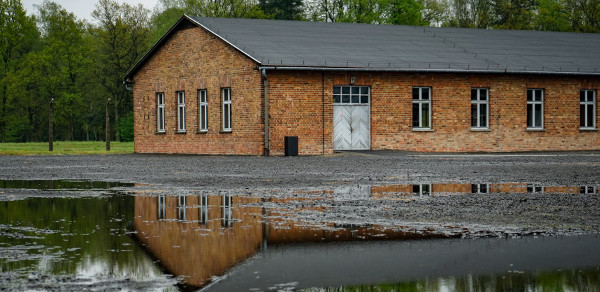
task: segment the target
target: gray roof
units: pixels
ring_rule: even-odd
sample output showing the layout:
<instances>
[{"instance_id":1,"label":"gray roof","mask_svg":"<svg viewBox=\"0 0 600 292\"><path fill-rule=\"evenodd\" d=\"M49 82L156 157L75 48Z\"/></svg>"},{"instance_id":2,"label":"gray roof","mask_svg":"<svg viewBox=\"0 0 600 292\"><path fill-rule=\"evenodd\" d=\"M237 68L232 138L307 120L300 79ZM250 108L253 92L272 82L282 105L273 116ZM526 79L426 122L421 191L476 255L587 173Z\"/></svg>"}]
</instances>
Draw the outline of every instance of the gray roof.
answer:
<instances>
[{"instance_id":1,"label":"gray roof","mask_svg":"<svg viewBox=\"0 0 600 292\"><path fill-rule=\"evenodd\" d=\"M191 17L185 15L178 23L185 19L210 31L258 63L261 67L282 69L347 70L411 71L488 72L562 74L600 75L600 34L524 31L424 27L416 26L334 23L246 19Z\"/></svg>"}]
</instances>

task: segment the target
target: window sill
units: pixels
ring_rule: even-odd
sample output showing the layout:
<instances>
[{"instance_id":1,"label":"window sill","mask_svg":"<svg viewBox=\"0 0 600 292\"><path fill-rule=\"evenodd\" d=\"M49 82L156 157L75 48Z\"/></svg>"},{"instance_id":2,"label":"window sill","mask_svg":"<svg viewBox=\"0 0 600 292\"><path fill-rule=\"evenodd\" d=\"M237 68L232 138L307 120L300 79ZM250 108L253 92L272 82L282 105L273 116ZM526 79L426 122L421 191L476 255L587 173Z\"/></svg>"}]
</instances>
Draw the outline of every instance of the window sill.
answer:
<instances>
[{"instance_id":1,"label":"window sill","mask_svg":"<svg viewBox=\"0 0 600 292\"><path fill-rule=\"evenodd\" d=\"M412 128L412 131L415 132L434 132L434 130L430 128Z\"/></svg>"},{"instance_id":2,"label":"window sill","mask_svg":"<svg viewBox=\"0 0 600 292\"><path fill-rule=\"evenodd\" d=\"M597 132L598 130L598 128L580 128L580 130L579 128L580 132Z\"/></svg>"},{"instance_id":3,"label":"window sill","mask_svg":"<svg viewBox=\"0 0 600 292\"><path fill-rule=\"evenodd\" d=\"M195 133L197 134L207 134L208 132L208 130L200 130Z\"/></svg>"},{"instance_id":4,"label":"window sill","mask_svg":"<svg viewBox=\"0 0 600 292\"><path fill-rule=\"evenodd\" d=\"M232 130L221 130L220 133L224 134L228 134L232 133Z\"/></svg>"},{"instance_id":5,"label":"window sill","mask_svg":"<svg viewBox=\"0 0 600 292\"><path fill-rule=\"evenodd\" d=\"M166 131L159 131L155 132L155 135L165 135L166 133Z\"/></svg>"},{"instance_id":6,"label":"window sill","mask_svg":"<svg viewBox=\"0 0 600 292\"><path fill-rule=\"evenodd\" d=\"M174 133L179 134L184 134L188 133L184 130L185 131L177 131Z\"/></svg>"},{"instance_id":7,"label":"window sill","mask_svg":"<svg viewBox=\"0 0 600 292\"><path fill-rule=\"evenodd\" d=\"M527 131L532 132L544 132L547 130L543 128L527 128Z\"/></svg>"},{"instance_id":8,"label":"window sill","mask_svg":"<svg viewBox=\"0 0 600 292\"><path fill-rule=\"evenodd\" d=\"M471 131L474 132L491 132L491 129L489 128L471 128Z\"/></svg>"}]
</instances>

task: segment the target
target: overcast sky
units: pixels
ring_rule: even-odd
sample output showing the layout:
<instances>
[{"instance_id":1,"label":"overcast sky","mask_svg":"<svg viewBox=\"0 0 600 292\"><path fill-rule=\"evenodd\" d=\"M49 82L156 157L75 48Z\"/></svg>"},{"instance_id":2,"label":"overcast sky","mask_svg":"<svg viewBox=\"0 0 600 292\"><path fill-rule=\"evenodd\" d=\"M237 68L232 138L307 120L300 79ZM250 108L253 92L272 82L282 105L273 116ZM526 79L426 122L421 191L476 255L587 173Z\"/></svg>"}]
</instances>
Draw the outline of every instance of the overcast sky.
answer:
<instances>
[{"instance_id":1,"label":"overcast sky","mask_svg":"<svg viewBox=\"0 0 600 292\"><path fill-rule=\"evenodd\" d=\"M95 8L97 0L53 0L57 3L64 7L67 11L72 12L80 19L92 20L91 13ZM158 0L117 0L118 2L123 3L128 3L132 5L136 5L140 3L146 8L152 10L158 2ZM43 0L22 0L23 6L29 15L32 14L37 13L37 9L33 5L41 5L43 2Z\"/></svg>"}]
</instances>

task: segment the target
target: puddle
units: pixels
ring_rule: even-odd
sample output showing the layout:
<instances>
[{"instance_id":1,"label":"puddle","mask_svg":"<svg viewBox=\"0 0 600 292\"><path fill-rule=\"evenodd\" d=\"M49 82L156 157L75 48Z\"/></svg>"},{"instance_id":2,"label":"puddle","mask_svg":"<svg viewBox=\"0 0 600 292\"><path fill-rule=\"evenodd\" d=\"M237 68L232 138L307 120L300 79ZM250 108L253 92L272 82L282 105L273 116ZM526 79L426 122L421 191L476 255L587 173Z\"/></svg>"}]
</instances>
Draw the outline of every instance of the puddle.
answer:
<instances>
[{"instance_id":1,"label":"puddle","mask_svg":"<svg viewBox=\"0 0 600 292\"><path fill-rule=\"evenodd\" d=\"M133 194L110 194L98 197L32 197L0 202L0 290L109 290L113 289L148 290L265 291L277 290L334 291L391 290L431 291L448 290L544 290L548 287L576 291L597 289L600 285L600 235L545 237L536 234L555 234L558 229L585 233L585 225L597 231L598 190L596 186L553 186L530 183L426 183L418 184L375 186L349 186L320 189L213 191L178 189L175 193L153 190L127 190ZM0 184L2 189L31 188L61 192L65 190L91 190L102 193L106 188L129 187L133 185L83 182L55 182L21 181L13 184ZM490 237L473 239L460 238L479 233Z\"/></svg>"},{"instance_id":2,"label":"puddle","mask_svg":"<svg viewBox=\"0 0 600 292\"><path fill-rule=\"evenodd\" d=\"M42 190L95 190L108 189L120 187L132 187L135 185L131 183L110 182L90 181L62 180L0 180L0 189L19 189Z\"/></svg>"}]
</instances>

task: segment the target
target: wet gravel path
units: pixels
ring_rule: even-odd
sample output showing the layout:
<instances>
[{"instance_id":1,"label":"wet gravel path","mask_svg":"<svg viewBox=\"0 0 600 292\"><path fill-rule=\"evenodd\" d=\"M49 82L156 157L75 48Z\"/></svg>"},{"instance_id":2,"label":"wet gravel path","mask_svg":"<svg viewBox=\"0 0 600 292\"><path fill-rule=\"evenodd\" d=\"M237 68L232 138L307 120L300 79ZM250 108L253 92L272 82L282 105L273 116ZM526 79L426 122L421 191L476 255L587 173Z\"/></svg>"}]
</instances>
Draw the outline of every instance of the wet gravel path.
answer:
<instances>
[{"instance_id":1,"label":"wet gravel path","mask_svg":"<svg viewBox=\"0 0 600 292\"><path fill-rule=\"evenodd\" d=\"M270 157L151 155L61 156L0 156L0 180L27 179L48 180L65 179L130 182L139 184L128 191L157 189L173 194L203 190L215 192L231 190L262 197L298 197L297 190L333 190L340 187L454 182L461 183L529 183L541 186L600 186L600 152L518 153L512 154L427 154L382 151L342 153L328 156L296 157ZM600 193L591 194L507 193L481 194L453 194L415 197L409 200L372 200L350 195L344 198L334 196L302 203L326 208L326 212L299 212L295 221L324 221L345 224L367 224L400 225L424 229L432 227L440 232L455 235L457 231L467 237L496 235L563 234L600 233ZM9 190L3 190L6 199L12 194ZM275 206L295 209L293 201L290 206ZM320 195L304 195L315 198Z\"/></svg>"}]
</instances>

